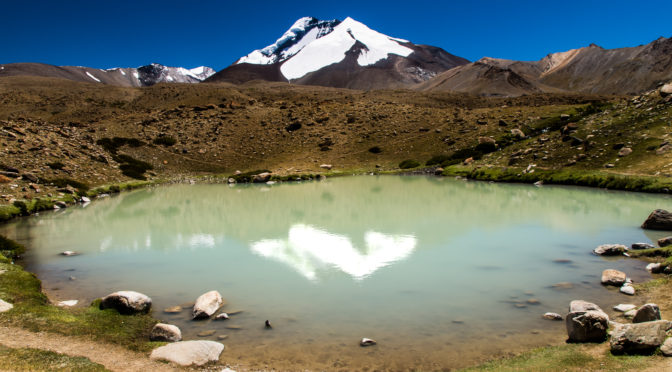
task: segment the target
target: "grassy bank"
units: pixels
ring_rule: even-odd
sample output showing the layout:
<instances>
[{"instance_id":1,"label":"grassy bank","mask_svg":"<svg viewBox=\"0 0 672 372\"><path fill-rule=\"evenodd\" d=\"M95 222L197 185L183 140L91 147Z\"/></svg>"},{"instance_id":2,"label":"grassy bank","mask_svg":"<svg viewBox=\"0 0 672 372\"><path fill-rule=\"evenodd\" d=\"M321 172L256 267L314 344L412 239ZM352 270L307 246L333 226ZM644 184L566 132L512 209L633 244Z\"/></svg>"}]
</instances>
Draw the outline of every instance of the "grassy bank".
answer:
<instances>
[{"instance_id":1,"label":"grassy bank","mask_svg":"<svg viewBox=\"0 0 672 372\"><path fill-rule=\"evenodd\" d=\"M108 371L105 367L86 358L82 357L74 357L44 350L28 348L17 348L19 349L8 348L0 345L0 366L4 366L14 371L82 371L101 372Z\"/></svg>"},{"instance_id":2,"label":"grassy bank","mask_svg":"<svg viewBox=\"0 0 672 372\"><path fill-rule=\"evenodd\" d=\"M443 176L459 176L471 179L486 181L520 183L535 183L540 181L546 184L550 184L593 187L619 190L658 193L669 193L672 188L672 178L663 177L647 176L624 175L600 171L566 169L556 170L549 170L534 168L534 172L525 172L526 168L509 167L503 168L495 167L491 168L456 165L445 168Z\"/></svg>"},{"instance_id":3,"label":"grassy bank","mask_svg":"<svg viewBox=\"0 0 672 372\"><path fill-rule=\"evenodd\" d=\"M13 326L19 326L34 332L48 331L70 336L87 336L95 340L119 344L134 350L145 351L151 350L157 344L148 342L150 329L158 321L147 315L124 316L111 309L99 310L99 299L86 308L68 309L57 307L50 304L46 295L42 293L40 280L35 275L24 270L20 265L11 263L20 253L24 248L20 245L3 238L2 256L0 258L0 298L14 305L13 309L0 315L0 325Z\"/></svg>"}]
</instances>

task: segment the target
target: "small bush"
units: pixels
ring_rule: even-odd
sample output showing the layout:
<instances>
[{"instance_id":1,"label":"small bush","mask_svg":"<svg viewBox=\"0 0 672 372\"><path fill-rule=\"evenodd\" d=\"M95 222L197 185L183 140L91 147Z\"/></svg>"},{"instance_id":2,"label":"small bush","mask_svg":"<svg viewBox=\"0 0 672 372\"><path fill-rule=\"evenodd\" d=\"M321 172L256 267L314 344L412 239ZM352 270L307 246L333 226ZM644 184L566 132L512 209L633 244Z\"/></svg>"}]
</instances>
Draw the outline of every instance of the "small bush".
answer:
<instances>
[{"instance_id":1,"label":"small bush","mask_svg":"<svg viewBox=\"0 0 672 372\"><path fill-rule=\"evenodd\" d=\"M382 149L380 147L376 146L375 146L368 149L369 152L374 154L378 154L382 152Z\"/></svg>"},{"instance_id":2,"label":"small bush","mask_svg":"<svg viewBox=\"0 0 672 372\"><path fill-rule=\"evenodd\" d=\"M399 163L399 168L403 169L407 169L419 167L421 165L418 161L410 159L408 159Z\"/></svg>"},{"instance_id":3,"label":"small bush","mask_svg":"<svg viewBox=\"0 0 672 372\"><path fill-rule=\"evenodd\" d=\"M452 160L451 156L447 155L435 155L426 162L426 166L429 166L442 164L447 161Z\"/></svg>"},{"instance_id":4,"label":"small bush","mask_svg":"<svg viewBox=\"0 0 672 372\"><path fill-rule=\"evenodd\" d=\"M168 147L175 145L178 141L176 139L170 136L161 135L153 140L153 144L160 145Z\"/></svg>"}]
</instances>

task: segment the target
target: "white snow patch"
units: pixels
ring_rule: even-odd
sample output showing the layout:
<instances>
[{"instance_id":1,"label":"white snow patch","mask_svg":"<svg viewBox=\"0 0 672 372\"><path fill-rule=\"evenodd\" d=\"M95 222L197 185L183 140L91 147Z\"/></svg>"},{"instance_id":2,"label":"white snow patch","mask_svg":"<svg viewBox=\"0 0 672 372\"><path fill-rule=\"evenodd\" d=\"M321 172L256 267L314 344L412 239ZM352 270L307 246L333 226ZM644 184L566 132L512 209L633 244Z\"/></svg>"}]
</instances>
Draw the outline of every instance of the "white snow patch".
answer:
<instances>
[{"instance_id":1,"label":"white snow patch","mask_svg":"<svg viewBox=\"0 0 672 372\"><path fill-rule=\"evenodd\" d=\"M277 57L274 54L282 44L298 36L298 34L305 30L308 26L312 19L311 17L303 17L298 20L274 43L260 50L256 50L245 56L239 59L238 63L263 64L272 64L278 61Z\"/></svg>"},{"instance_id":2,"label":"white snow patch","mask_svg":"<svg viewBox=\"0 0 672 372\"><path fill-rule=\"evenodd\" d=\"M4 70L6 68L4 66L0 66L0 70Z\"/></svg>"},{"instance_id":3,"label":"white snow patch","mask_svg":"<svg viewBox=\"0 0 672 372\"><path fill-rule=\"evenodd\" d=\"M119 70L122 75L125 76L126 76L126 74L124 70L122 69Z\"/></svg>"},{"instance_id":4,"label":"white snow patch","mask_svg":"<svg viewBox=\"0 0 672 372\"><path fill-rule=\"evenodd\" d=\"M101 81L92 75L90 72L86 71L86 75L88 75L91 79L95 80L95 81L100 83Z\"/></svg>"},{"instance_id":5,"label":"white snow patch","mask_svg":"<svg viewBox=\"0 0 672 372\"><path fill-rule=\"evenodd\" d=\"M362 50L357 60L359 66L366 66L374 64L383 59L387 58L390 53L406 57L414 51L399 44L399 42L385 35L370 29L365 25L348 17L327 35L311 42L293 57L285 62L280 68L283 75L290 80L297 79L309 73L343 60L346 54L357 41L365 45L366 49Z\"/></svg>"},{"instance_id":6,"label":"white snow patch","mask_svg":"<svg viewBox=\"0 0 672 372\"><path fill-rule=\"evenodd\" d=\"M174 80L172 76L167 76L166 79L168 82L173 82L173 80Z\"/></svg>"},{"instance_id":7,"label":"white snow patch","mask_svg":"<svg viewBox=\"0 0 672 372\"><path fill-rule=\"evenodd\" d=\"M136 69L133 74L134 77L139 80L139 73Z\"/></svg>"}]
</instances>

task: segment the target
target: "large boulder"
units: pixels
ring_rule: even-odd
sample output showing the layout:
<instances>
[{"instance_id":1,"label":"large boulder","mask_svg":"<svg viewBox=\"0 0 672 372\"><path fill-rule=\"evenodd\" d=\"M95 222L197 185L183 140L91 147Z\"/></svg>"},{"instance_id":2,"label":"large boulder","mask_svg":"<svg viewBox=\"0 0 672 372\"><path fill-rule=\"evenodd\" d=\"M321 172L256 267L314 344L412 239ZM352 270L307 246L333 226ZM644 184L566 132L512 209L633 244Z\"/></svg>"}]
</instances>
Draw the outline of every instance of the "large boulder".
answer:
<instances>
[{"instance_id":1,"label":"large boulder","mask_svg":"<svg viewBox=\"0 0 672 372\"><path fill-rule=\"evenodd\" d=\"M641 228L645 229L656 230L665 230L672 231L672 214L666 210L660 209L656 209L650 214L641 226Z\"/></svg>"},{"instance_id":2,"label":"large boulder","mask_svg":"<svg viewBox=\"0 0 672 372\"><path fill-rule=\"evenodd\" d=\"M223 304L223 300L221 295L218 291L214 290L202 295L198 297L193 308L192 315L192 319L201 319L208 318L216 312Z\"/></svg>"},{"instance_id":3,"label":"large boulder","mask_svg":"<svg viewBox=\"0 0 672 372\"><path fill-rule=\"evenodd\" d=\"M152 302L151 298L141 293L130 291L119 291L108 295L103 298L100 304L100 309L105 309L109 308L116 309L121 314L130 315L140 313L148 313L151 307Z\"/></svg>"},{"instance_id":4,"label":"large boulder","mask_svg":"<svg viewBox=\"0 0 672 372\"><path fill-rule=\"evenodd\" d=\"M625 245L619 244L603 244L594 249L593 252L598 255L605 256L610 256L621 255L629 249Z\"/></svg>"},{"instance_id":5,"label":"large boulder","mask_svg":"<svg viewBox=\"0 0 672 372\"><path fill-rule=\"evenodd\" d=\"M625 283L626 279L626 274L620 271L612 269L607 269L603 271L601 279L601 284L606 285L621 286Z\"/></svg>"},{"instance_id":6,"label":"large boulder","mask_svg":"<svg viewBox=\"0 0 672 372\"><path fill-rule=\"evenodd\" d=\"M150 341L177 342L182 340L181 330L177 326L163 323L157 323L152 329L150 335Z\"/></svg>"},{"instance_id":7,"label":"large boulder","mask_svg":"<svg viewBox=\"0 0 672 372\"><path fill-rule=\"evenodd\" d=\"M155 360L163 360L175 363L182 366L189 366L193 365L200 366L210 362L218 361L220 355L224 348L223 344L212 341L182 341L173 343L154 349L150 355L150 359Z\"/></svg>"},{"instance_id":8,"label":"large boulder","mask_svg":"<svg viewBox=\"0 0 672 372\"><path fill-rule=\"evenodd\" d=\"M566 318L566 325L568 336L568 342L602 342L606 339L609 322L609 318L607 314L601 311L593 310L582 312L570 312Z\"/></svg>"},{"instance_id":9,"label":"large boulder","mask_svg":"<svg viewBox=\"0 0 672 372\"><path fill-rule=\"evenodd\" d=\"M613 329L610 333L611 335L610 345L612 354L628 354L651 353L665 341L666 333L672 326L672 322L661 320L644 323L628 324L612 323Z\"/></svg>"},{"instance_id":10,"label":"large boulder","mask_svg":"<svg viewBox=\"0 0 672 372\"><path fill-rule=\"evenodd\" d=\"M636 313L633 319L633 323L638 323L655 321L661 319L660 311L658 305L652 303L648 303L639 308Z\"/></svg>"}]
</instances>

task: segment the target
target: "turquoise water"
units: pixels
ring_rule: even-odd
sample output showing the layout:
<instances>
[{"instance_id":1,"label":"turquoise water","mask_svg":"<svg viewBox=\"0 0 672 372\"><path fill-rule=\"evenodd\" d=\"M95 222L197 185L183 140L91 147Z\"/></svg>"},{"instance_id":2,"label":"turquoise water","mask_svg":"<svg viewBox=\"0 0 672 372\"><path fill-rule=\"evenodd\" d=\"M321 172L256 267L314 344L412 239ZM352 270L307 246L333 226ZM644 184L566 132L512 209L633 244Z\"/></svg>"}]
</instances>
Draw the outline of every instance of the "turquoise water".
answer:
<instances>
[{"instance_id":1,"label":"turquoise water","mask_svg":"<svg viewBox=\"0 0 672 372\"><path fill-rule=\"evenodd\" d=\"M427 369L465 365L493 354L564 341L564 324L540 319L546 310L564 314L571 299L593 300L606 308L633 299L598 284L601 271L610 267L624 271L637 282L648 279L643 262L622 258L607 260L589 253L599 244L651 242L665 234L640 230L639 225L654 208L672 208L672 199L662 196L565 187L493 184L430 177L358 176L295 184L257 185L176 185L139 190L95 201L89 205L19 220L0 227L0 232L30 246L26 261L29 269L38 274L50 296L57 300L78 299L82 305L116 290L135 290L153 297L155 317L180 326L187 340L204 330L216 330L210 339L225 334L229 354L237 360L329 368L373 365L384 360L389 369L417 366ZM244 310L227 321L190 322L188 309L176 315L162 313L163 308L194 301L199 295L216 288L227 301L225 311ZM365 349L355 347L362 336L377 339L379 346ZM58 255L65 249L82 253L71 258ZM559 282L572 282L570 290L552 287ZM262 328L266 318L275 326L271 332ZM539 300L539 305L528 304L529 299ZM414 350L413 357L399 351Z\"/></svg>"}]
</instances>

